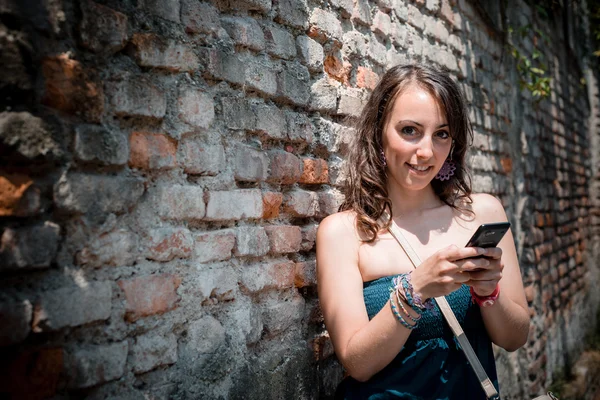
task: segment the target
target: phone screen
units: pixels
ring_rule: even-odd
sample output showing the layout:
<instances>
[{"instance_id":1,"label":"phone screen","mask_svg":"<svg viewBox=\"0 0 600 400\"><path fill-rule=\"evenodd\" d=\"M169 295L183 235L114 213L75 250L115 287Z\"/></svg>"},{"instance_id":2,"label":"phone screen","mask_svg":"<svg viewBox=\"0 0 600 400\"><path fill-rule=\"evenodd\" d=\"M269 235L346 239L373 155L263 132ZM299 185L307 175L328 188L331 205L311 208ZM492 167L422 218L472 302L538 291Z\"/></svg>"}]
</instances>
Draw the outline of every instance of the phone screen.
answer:
<instances>
[{"instance_id":1,"label":"phone screen","mask_svg":"<svg viewBox=\"0 0 600 400\"><path fill-rule=\"evenodd\" d=\"M500 222L498 223L489 223L480 225L467 244L466 247L483 247L481 248L497 247L497 246L504 235L510 227L510 222Z\"/></svg>"}]
</instances>

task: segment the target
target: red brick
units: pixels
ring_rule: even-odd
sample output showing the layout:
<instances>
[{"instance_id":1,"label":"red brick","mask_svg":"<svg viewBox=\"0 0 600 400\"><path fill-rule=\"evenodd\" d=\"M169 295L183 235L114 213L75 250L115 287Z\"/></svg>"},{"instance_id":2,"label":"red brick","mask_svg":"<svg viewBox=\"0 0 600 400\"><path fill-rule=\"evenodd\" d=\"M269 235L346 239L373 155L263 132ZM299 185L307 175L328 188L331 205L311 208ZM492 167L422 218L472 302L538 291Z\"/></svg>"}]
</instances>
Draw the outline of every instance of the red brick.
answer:
<instances>
[{"instance_id":1,"label":"red brick","mask_svg":"<svg viewBox=\"0 0 600 400\"><path fill-rule=\"evenodd\" d=\"M45 82L45 91L42 100L43 104L69 114L80 114L86 119L95 122L99 121L104 109L104 96L102 87L90 79L91 69L83 67L79 61L72 60L66 52L57 56L47 57L42 60L42 71Z\"/></svg>"},{"instance_id":2,"label":"red brick","mask_svg":"<svg viewBox=\"0 0 600 400\"><path fill-rule=\"evenodd\" d=\"M208 198L205 219L210 221L229 220L233 220L261 218L263 214L263 203L260 189L240 189L231 191L210 191L207 196Z\"/></svg>"},{"instance_id":3,"label":"red brick","mask_svg":"<svg viewBox=\"0 0 600 400\"><path fill-rule=\"evenodd\" d=\"M157 119L161 119L165 116L166 110L166 99L165 92L144 77L139 78L129 77L129 78L107 84L107 91L109 92L111 101L116 116L145 117Z\"/></svg>"},{"instance_id":4,"label":"red brick","mask_svg":"<svg viewBox=\"0 0 600 400\"><path fill-rule=\"evenodd\" d=\"M297 226L286 226L278 225L276 226L266 226L265 229L269 238L270 244L270 252L274 254L296 252L300 250L302 240L301 229Z\"/></svg>"},{"instance_id":5,"label":"red brick","mask_svg":"<svg viewBox=\"0 0 600 400\"><path fill-rule=\"evenodd\" d=\"M83 46L97 53L114 53L119 51L124 48L127 42L128 35L127 30L127 17L123 14L89 0L86 0L81 3L82 17L80 28L80 37Z\"/></svg>"},{"instance_id":6,"label":"red brick","mask_svg":"<svg viewBox=\"0 0 600 400\"><path fill-rule=\"evenodd\" d=\"M268 219L277 218L279 215L279 210L281 205L283 201L283 196L281 193L273 192L264 192L263 195L263 214L262 219Z\"/></svg>"},{"instance_id":7,"label":"red brick","mask_svg":"<svg viewBox=\"0 0 600 400\"><path fill-rule=\"evenodd\" d=\"M164 39L152 33L135 33L131 41L134 49L134 56L138 64L143 67L148 67L164 69L175 72L184 71L196 71L200 65L197 57L188 46Z\"/></svg>"},{"instance_id":8,"label":"red brick","mask_svg":"<svg viewBox=\"0 0 600 400\"><path fill-rule=\"evenodd\" d=\"M4 395L11 399L25 399L38 400L54 397L57 391L59 380L63 371L63 349L59 348L42 348L40 349L30 349L18 351L8 355L5 353L0 361L0 386Z\"/></svg>"},{"instance_id":9,"label":"red brick","mask_svg":"<svg viewBox=\"0 0 600 400\"><path fill-rule=\"evenodd\" d=\"M214 103L212 97L206 93L197 89L191 88L183 91L177 101L179 118L184 122L192 126L202 128L208 128L211 124L214 118Z\"/></svg>"},{"instance_id":10,"label":"red brick","mask_svg":"<svg viewBox=\"0 0 600 400\"><path fill-rule=\"evenodd\" d=\"M177 289L182 281L178 275L170 274L157 274L120 280L117 282L119 286L123 291L125 296L125 319L130 322L134 321L140 318L157 314L162 314L176 308L178 300Z\"/></svg>"},{"instance_id":11,"label":"red brick","mask_svg":"<svg viewBox=\"0 0 600 400\"><path fill-rule=\"evenodd\" d=\"M15 344L23 341L29 335L32 316L32 306L30 302L26 300L19 302L13 301L0 303L0 347Z\"/></svg>"},{"instance_id":12,"label":"red brick","mask_svg":"<svg viewBox=\"0 0 600 400\"><path fill-rule=\"evenodd\" d=\"M310 217L314 216L318 213L319 201L317 193L298 189L288 192L284 196L284 204L283 211L295 217Z\"/></svg>"},{"instance_id":13,"label":"red brick","mask_svg":"<svg viewBox=\"0 0 600 400\"><path fill-rule=\"evenodd\" d=\"M294 282L296 288L311 287L316 287L317 282L316 277L316 261L308 261L306 262L299 262L295 264L295 278Z\"/></svg>"},{"instance_id":14,"label":"red brick","mask_svg":"<svg viewBox=\"0 0 600 400\"><path fill-rule=\"evenodd\" d=\"M268 181L284 184L292 184L298 182L303 172L303 163L298 157L290 153L282 151L273 151L269 154L270 162L270 171Z\"/></svg>"},{"instance_id":15,"label":"red brick","mask_svg":"<svg viewBox=\"0 0 600 400\"><path fill-rule=\"evenodd\" d=\"M379 80L379 76L371 70L367 68L359 66L357 70L356 81L357 87L361 88L365 88L373 90L377 84Z\"/></svg>"},{"instance_id":16,"label":"red brick","mask_svg":"<svg viewBox=\"0 0 600 400\"><path fill-rule=\"evenodd\" d=\"M195 235L195 239L194 260L198 262L223 261L231 258L232 253L235 243L235 233L231 230L224 230L220 231L210 232Z\"/></svg>"},{"instance_id":17,"label":"red brick","mask_svg":"<svg viewBox=\"0 0 600 400\"><path fill-rule=\"evenodd\" d=\"M181 9L181 18L187 33L200 33L215 34L219 31L220 25L218 10L210 4L200 3L196 0L182 0Z\"/></svg>"},{"instance_id":18,"label":"red brick","mask_svg":"<svg viewBox=\"0 0 600 400\"><path fill-rule=\"evenodd\" d=\"M177 141L167 135L144 132L133 132L129 138L130 148L129 165L131 168L144 169L173 169L176 165Z\"/></svg>"},{"instance_id":19,"label":"red brick","mask_svg":"<svg viewBox=\"0 0 600 400\"><path fill-rule=\"evenodd\" d=\"M168 261L177 258L188 258L192 253L194 244L192 236L189 230L184 228L160 228L149 231L147 258L158 261Z\"/></svg>"},{"instance_id":20,"label":"red brick","mask_svg":"<svg viewBox=\"0 0 600 400\"><path fill-rule=\"evenodd\" d=\"M15 173L11 173L4 171L0 171L0 216L10 216L19 217L32 216L38 214L40 210L40 190L36 186L33 181L28 175Z\"/></svg>"},{"instance_id":21,"label":"red brick","mask_svg":"<svg viewBox=\"0 0 600 400\"><path fill-rule=\"evenodd\" d=\"M240 284L243 291L255 294L270 290L280 290L294 287L295 265L292 261L280 263L276 262L265 262L246 266L241 270Z\"/></svg>"},{"instance_id":22,"label":"red brick","mask_svg":"<svg viewBox=\"0 0 600 400\"><path fill-rule=\"evenodd\" d=\"M349 85L350 73L351 73L352 65L348 62L341 59L341 55L327 54L324 61L324 69L327 74L332 78L346 85Z\"/></svg>"},{"instance_id":23,"label":"red brick","mask_svg":"<svg viewBox=\"0 0 600 400\"><path fill-rule=\"evenodd\" d=\"M299 180L300 183L307 184L325 184L329 183L328 165L326 161L322 159L303 158L303 172Z\"/></svg>"}]
</instances>

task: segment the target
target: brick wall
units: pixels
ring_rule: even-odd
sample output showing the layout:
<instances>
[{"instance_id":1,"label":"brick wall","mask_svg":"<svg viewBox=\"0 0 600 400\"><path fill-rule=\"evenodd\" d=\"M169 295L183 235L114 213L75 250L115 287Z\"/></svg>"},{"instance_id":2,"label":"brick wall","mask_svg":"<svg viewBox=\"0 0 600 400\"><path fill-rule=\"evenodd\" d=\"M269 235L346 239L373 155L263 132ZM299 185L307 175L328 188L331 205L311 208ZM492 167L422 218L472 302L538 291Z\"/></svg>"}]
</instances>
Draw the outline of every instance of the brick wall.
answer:
<instances>
[{"instance_id":1,"label":"brick wall","mask_svg":"<svg viewBox=\"0 0 600 400\"><path fill-rule=\"evenodd\" d=\"M352 131L347 118L357 116L366 96L388 66L415 59L447 68L460 82L467 95L476 132L470 156L475 191L493 192L503 200L513 224L532 318L529 344L515 353L496 352L505 398L521 398L536 393L579 354L585 333L593 326L598 305L600 234L598 79L574 39L555 27L565 10L559 10L555 20L541 18L523 2L516 1L505 11L512 26L531 22L555 44L545 47L533 33L517 45L523 52L542 51L552 79L552 98L536 103L528 90L520 90L515 62L505 47L505 26L498 26L478 1L432 0L244 0L34 1L7 1L0 5L0 39L3 62L0 68L0 221L2 228L0 255L0 391L16 398L235 398L264 399L329 397L342 375L321 317L316 296L314 239L319 220L338 209L343 153Z\"/></svg>"}]
</instances>

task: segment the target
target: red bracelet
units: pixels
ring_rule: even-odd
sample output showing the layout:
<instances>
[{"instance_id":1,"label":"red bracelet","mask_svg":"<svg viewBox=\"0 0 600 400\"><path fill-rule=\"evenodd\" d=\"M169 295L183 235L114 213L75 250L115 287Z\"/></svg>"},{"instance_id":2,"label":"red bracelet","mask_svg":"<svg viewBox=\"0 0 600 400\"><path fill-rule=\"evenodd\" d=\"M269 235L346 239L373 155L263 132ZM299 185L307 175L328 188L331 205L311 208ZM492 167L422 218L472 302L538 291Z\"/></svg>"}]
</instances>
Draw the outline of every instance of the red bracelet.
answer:
<instances>
[{"instance_id":1,"label":"red bracelet","mask_svg":"<svg viewBox=\"0 0 600 400\"><path fill-rule=\"evenodd\" d=\"M486 296L481 296L477 295L472 287L470 287L470 291L472 298L473 302L477 304L481 307L485 307L492 306L495 302L499 296L500 287L498 283L495 289L490 295Z\"/></svg>"}]
</instances>

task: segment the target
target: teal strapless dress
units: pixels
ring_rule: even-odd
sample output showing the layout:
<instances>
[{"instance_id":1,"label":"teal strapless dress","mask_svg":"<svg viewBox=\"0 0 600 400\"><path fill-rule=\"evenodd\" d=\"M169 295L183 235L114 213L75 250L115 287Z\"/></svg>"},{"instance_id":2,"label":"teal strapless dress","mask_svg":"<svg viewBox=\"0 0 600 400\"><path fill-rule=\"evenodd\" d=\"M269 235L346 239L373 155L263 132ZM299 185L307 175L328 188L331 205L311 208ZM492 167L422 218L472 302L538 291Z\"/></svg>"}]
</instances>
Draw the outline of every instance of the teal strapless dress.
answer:
<instances>
[{"instance_id":1,"label":"teal strapless dress","mask_svg":"<svg viewBox=\"0 0 600 400\"><path fill-rule=\"evenodd\" d=\"M459 345L436 304L435 311L425 310L417 327L413 330L403 348L392 362L366 382L360 382L350 377L346 377L337 388L336 399L362 399L377 400L381 399L440 400L462 400L469 399L486 400L485 394ZM464 284L460 289L446 296L450 305L487 373L497 390L498 386L495 362L491 341L484 326L479 307L472 304L469 288ZM393 275L364 283L363 291L366 308L370 319L374 317L389 300L389 289L392 284Z\"/></svg>"}]
</instances>

